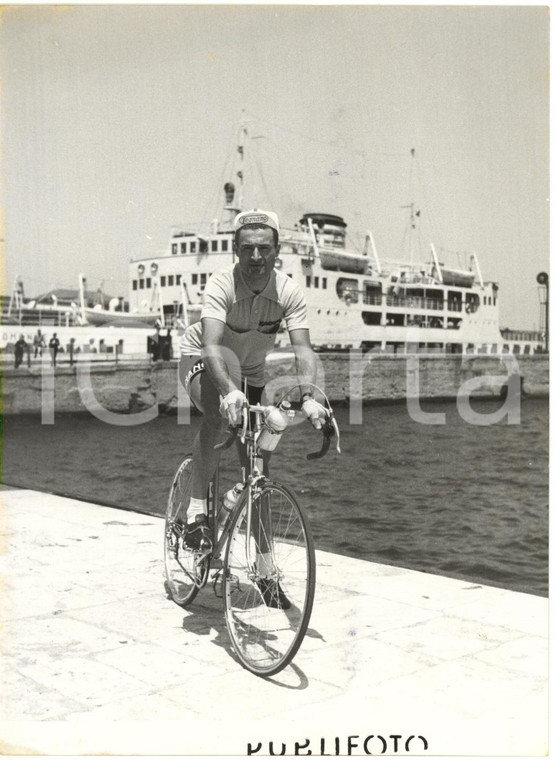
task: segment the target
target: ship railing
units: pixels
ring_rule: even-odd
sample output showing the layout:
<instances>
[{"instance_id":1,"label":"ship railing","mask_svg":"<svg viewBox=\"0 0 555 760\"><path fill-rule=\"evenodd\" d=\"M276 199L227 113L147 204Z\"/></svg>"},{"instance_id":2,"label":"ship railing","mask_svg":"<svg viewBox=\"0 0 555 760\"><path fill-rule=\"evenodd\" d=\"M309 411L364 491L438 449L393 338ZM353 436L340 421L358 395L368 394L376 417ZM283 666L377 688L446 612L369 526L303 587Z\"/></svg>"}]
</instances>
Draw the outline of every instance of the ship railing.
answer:
<instances>
[{"instance_id":1,"label":"ship railing","mask_svg":"<svg viewBox=\"0 0 555 760\"><path fill-rule=\"evenodd\" d=\"M385 304L390 307L416 309L432 311L442 311L445 305L448 311L461 312L463 308L462 302L456 301L446 301L441 299L415 296L403 296L385 295ZM356 292L360 294L363 305L382 306L384 295L380 294L372 294L349 290L349 295L353 301L353 294Z\"/></svg>"},{"instance_id":2,"label":"ship railing","mask_svg":"<svg viewBox=\"0 0 555 760\"><path fill-rule=\"evenodd\" d=\"M445 302L441 299L437 299L418 296L398 296L388 295L386 302L387 306L429 310L442 310Z\"/></svg>"},{"instance_id":3,"label":"ship railing","mask_svg":"<svg viewBox=\"0 0 555 760\"><path fill-rule=\"evenodd\" d=\"M364 294L362 298L363 304L368 305L374 305L381 306L383 297L382 294Z\"/></svg>"},{"instance_id":4,"label":"ship railing","mask_svg":"<svg viewBox=\"0 0 555 760\"><path fill-rule=\"evenodd\" d=\"M408 273L415 273L423 275L427 273L430 267L424 262L414 262L406 261L400 262L399 260L389 259L380 259L385 271L393 273L397 272Z\"/></svg>"},{"instance_id":5,"label":"ship railing","mask_svg":"<svg viewBox=\"0 0 555 760\"><path fill-rule=\"evenodd\" d=\"M21 312L14 312L9 318L6 311L0 314L0 324L10 325L31 326L55 326L62 327L75 325L75 321L73 312L57 312L50 310L45 310L38 309L31 311L22 310Z\"/></svg>"},{"instance_id":6,"label":"ship railing","mask_svg":"<svg viewBox=\"0 0 555 760\"><path fill-rule=\"evenodd\" d=\"M56 367L71 367L77 364L94 366L107 365L131 365L139 363L157 364L161 366L168 366L168 361L176 359L175 350L170 359L160 359L155 363L147 352L123 353L113 350L96 351L92 352L80 350L76 351L71 359L67 345L61 347L57 355ZM23 357L22 369L29 366L37 369L45 359L49 364L50 356L48 347L43 348L43 356L38 355L35 358L32 344L27 342L27 352ZM14 349L13 341L0 348L0 364L7 366L13 363Z\"/></svg>"},{"instance_id":7,"label":"ship railing","mask_svg":"<svg viewBox=\"0 0 555 760\"><path fill-rule=\"evenodd\" d=\"M386 305L392 307L417 309L439 311L443 310L445 302L441 299L416 296L402 296L386 295ZM382 306L384 296L381 294L372 294L366 293L362 295L362 303L366 305L371 305ZM460 303L456 303L449 302L449 310L454 311L461 311L462 307Z\"/></svg>"},{"instance_id":8,"label":"ship railing","mask_svg":"<svg viewBox=\"0 0 555 760\"><path fill-rule=\"evenodd\" d=\"M545 339L545 334L540 331L518 331L505 328L500 330L501 335L505 340L516 341L525 341L540 342Z\"/></svg>"},{"instance_id":9,"label":"ship railing","mask_svg":"<svg viewBox=\"0 0 555 760\"><path fill-rule=\"evenodd\" d=\"M430 329L445 329L446 326L443 321L443 318L439 317L426 317L422 315L411 315L407 317L407 326L415 326Z\"/></svg>"}]
</instances>

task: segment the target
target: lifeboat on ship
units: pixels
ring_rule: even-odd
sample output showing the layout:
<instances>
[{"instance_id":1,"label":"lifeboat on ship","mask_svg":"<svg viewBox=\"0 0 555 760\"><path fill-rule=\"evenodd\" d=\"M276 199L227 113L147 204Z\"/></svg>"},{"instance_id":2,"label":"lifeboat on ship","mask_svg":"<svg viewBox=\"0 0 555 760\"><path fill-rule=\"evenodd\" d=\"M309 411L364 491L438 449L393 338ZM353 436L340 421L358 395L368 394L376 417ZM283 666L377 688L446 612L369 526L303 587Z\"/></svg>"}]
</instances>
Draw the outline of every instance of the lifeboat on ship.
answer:
<instances>
[{"instance_id":1,"label":"lifeboat on ship","mask_svg":"<svg viewBox=\"0 0 555 760\"><path fill-rule=\"evenodd\" d=\"M368 270L368 257L361 254L350 253L345 251L337 251L325 249L320 249L319 252L321 267L326 270L331 270L362 274L366 274Z\"/></svg>"},{"instance_id":2,"label":"lifeboat on ship","mask_svg":"<svg viewBox=\"0 0 555 760\"><path fill-rule=\"evenodd\" d=\"M324 213L306 213L299 221L302 230L308 228L311 224L315 234L321 266L325 270L330 270L361 274L365 274L368 270L368 259L366 255L345 251L346 229L347 225L341 216Z\"/></svg>"},{"instance_id":3,"label":"lifeboat on ship","mask_svg":"<svg viewBox=\"0 0 555 760\"><path fill-rule=\"evenodd\" d=\"M449 268L440 265L440 270L443 284L449 286L465 287L469 288L474 284L475 276L474 272L468 270L464 270Z\"/></svg>"}]
</instances>

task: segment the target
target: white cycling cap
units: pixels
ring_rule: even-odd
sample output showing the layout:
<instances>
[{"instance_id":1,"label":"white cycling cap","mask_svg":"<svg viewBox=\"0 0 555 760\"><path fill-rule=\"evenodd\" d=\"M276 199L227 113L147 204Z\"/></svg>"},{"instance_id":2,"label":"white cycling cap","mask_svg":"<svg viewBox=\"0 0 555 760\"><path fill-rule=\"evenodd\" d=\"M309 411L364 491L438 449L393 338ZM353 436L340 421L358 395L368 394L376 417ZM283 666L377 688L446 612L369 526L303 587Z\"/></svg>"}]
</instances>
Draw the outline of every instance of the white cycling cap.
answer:
<instances>
[{"instance_id":1,"label":"white cycling cap","mask_svg":"<svg viewBox=\"0 0 555 760\"><path fill-rule=\"evenodd\" d=\"M278 217L274 212L261 210L262 209L253 209L249 211L239 213L235 218L234 223L234 227L236 231L249 224L261 224L272 228L279 232L279 222Z\"/></svg>"}]
</instances>

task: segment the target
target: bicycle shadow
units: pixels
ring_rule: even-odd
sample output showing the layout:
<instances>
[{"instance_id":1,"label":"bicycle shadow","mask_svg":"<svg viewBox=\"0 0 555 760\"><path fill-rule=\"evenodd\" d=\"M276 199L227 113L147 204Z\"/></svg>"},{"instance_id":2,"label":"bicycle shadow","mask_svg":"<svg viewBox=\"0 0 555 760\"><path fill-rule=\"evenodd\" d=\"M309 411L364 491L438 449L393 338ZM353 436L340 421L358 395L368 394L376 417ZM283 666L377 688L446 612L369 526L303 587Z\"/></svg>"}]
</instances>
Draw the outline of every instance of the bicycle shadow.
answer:
<instances>
[{"instance_id":1,"label":"bicycle shadow","mask_svg":"<svg viewBox=\"0 0 555 760\"><path fill-rule=\"evenodd\" d=\"M224 613L222 599L214 594L208 586L194 601L187 610L182 622L182 631L196 636L209 638L210 643L223 649L226 653L239 667L243 667L232 646L223 615ZM273 676L261 677L266 681L282 688L293 690L302 690L308 688L310 682L306 674L296 663L292 662L282 671ZM305 637L324 639L322 635L314 629L308 628ZM266 635L265 644L268 654L272 653L272 641L273 635ZM168 594L168 600L172 601Z\"/></svg>"}]
</instances>

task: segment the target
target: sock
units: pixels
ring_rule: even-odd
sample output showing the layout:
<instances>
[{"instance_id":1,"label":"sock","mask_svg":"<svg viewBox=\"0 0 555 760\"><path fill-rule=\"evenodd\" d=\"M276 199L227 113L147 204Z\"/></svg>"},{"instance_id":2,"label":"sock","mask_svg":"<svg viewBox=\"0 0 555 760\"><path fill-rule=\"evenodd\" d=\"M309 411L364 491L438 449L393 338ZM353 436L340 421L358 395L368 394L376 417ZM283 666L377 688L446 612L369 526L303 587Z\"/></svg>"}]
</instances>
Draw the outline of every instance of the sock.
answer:
<instances>
[{"instance_id":1,"label":"sock","mask_svg":"<svg viewBox=\"0 0 555 760\"><path fill-rule=\"evenodd\" d=\"M257 553L256 565L258 572L261 577L270 577L274 572L274 564L270 553Z\"/></svg>"},{"instance_id":2,"label":"sock","mask_svg":"<svg viewBox=\"0 0 555 760\"><path fill-rule=\"evenodd\" d=\"M196 516L202 514L207 515L207 503L206 499L198 499L191 497L188 509L187 510L187 522L190 523L195 521Z\"/></svg>"}]
</instances>

